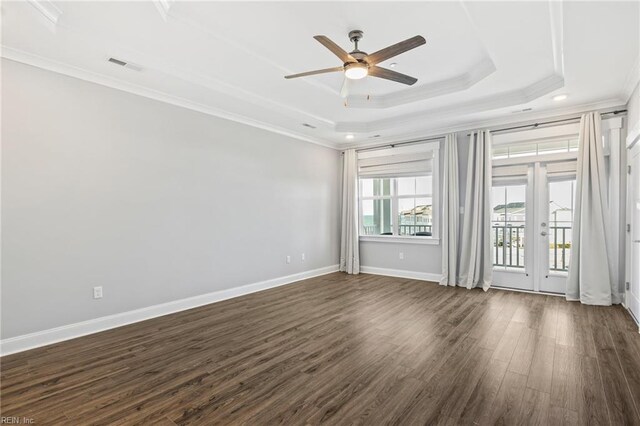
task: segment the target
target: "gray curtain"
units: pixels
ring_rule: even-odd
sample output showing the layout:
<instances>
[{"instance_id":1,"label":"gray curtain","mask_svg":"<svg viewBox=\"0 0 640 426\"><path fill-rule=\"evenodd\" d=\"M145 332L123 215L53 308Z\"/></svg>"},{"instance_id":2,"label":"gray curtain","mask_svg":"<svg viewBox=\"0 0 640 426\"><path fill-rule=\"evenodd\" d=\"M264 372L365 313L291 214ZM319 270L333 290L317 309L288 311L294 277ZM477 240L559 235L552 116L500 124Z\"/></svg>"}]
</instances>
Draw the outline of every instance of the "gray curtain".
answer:
<instances>
[{"instance_id":1,"label":"gray curtain","mask_svg":"<svg viewBox=\"0 0 640 426\"><path fill-rule=\"evenodd\" d=\"M340 270L352 274L359 274L360 269L358 232L359 228L358 219L358 209L357 154L355 149L349 149L344 151L343 160L342 193L342 207L340 265Z\"/></svg>"},{"instance_id":2,"label":"gray curtain","mask_svg":"<svg viewBox=\"0 0 640 426\"><path fill-rule=\"evenodd\" d=\"M457 282L457 269L458 243L460 223L459 212L459 193L458 170L458 161L457 138L455 134L450 134L445 137L444 156L443 179L442 189L443 195L442 224L442 278L439 284L455 286Z\"/></svg>"},{"instance_id":3,"label":"gray curtain","mask_svg":"<svg viewBox=\"0 0 640 426\"><path fill-rule=\"evenodd\" d=\"M582 115L580 124L579 145L573 226L572 252L567 283L566 296L567 300L578 300L585 304L598 305L609 305L620 302L620 296L612 279L607 250L607 186L606 169L601 131L601 118L599 113L593 112Z\"/></svg>"},{"instance_id":4,"label":"gray curtain","mask_svg":"<svg viewBox=\"0 0 640 426\"><path fill-rule=\"evenodd\" d=\"M459 284L470 289L480 284L485 291L491 286L493 264L491 246L491 208L490 204L491 194L491 136L488 130L473 132L470 137L463 225L460 247L460 271Z\"/></svg>"}]
</instances>

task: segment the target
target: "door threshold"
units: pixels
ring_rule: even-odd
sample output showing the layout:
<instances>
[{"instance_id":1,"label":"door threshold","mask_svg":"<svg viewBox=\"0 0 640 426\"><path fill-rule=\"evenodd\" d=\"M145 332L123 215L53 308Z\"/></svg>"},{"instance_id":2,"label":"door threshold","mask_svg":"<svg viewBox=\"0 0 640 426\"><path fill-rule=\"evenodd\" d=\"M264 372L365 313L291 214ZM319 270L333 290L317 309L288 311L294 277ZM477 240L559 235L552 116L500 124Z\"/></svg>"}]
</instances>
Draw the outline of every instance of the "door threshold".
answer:
<instances>
[{"instance_id":1,"label":"door threshold","mask_svg":"<svg viewBox=\"0 0 640 426\"><path fill-rule=\"evenodd\" d=\"M561 297L565 297L565 293L556 293L540 291L528 290L508 287L502 286L492 286L489 288L493 289L506 291L510 291L526 293L533 294L541 295L545 295Z\"/></svg>"}]
</instances>

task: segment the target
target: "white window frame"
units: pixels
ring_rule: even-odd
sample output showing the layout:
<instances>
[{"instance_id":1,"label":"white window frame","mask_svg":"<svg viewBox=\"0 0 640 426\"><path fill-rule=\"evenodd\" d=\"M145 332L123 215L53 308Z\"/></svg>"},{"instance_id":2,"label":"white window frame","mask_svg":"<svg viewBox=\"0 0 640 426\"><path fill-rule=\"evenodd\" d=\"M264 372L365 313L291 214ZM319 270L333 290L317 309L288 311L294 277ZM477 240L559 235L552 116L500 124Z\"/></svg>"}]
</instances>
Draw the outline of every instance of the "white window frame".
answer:
<instances>
[{"instance_id":1,"label":"white window frame","mask_svg":"<svg viewBox=\"0 0 640 426\"><path fill-rule=\"evenodd\" d=\"M398 183L397 179L404 176L392 177L384 177L392 180L391 191L391 195L387 196L378 196L362 197L362 186L361 179L358 177L358 197L359 231L359 240L376 242L439 245L440 202L439 193L439 179L440 157L439 153L440 141L421 144L422 148L433 152L433 165L431 174L417 175L415 176L431 176L432 180L432 185L431 194L398 195ZM414 198L432 198L432 236L424 236L396 235L399 231L398 216L398 199L411 199ZM363 222L362 201L381 199L391 199L392 229L395 235L363 235Z\"/></svg>"}]
</instances>

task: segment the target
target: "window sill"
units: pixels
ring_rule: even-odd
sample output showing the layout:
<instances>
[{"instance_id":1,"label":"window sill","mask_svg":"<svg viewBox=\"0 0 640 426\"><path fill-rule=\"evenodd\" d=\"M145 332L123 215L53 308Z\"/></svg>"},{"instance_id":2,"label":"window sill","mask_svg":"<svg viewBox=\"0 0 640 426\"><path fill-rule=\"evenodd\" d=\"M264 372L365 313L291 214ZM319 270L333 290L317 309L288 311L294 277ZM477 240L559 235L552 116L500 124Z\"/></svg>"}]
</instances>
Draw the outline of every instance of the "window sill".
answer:
<instances>
[{"instance_id":1,"label":"window sill","mask_svg":"<svg viewBox=\"0 0 640 426\"><path fill-rule=\"evenodd\" d=\"M390 235L388 236L359 236L359 241L364 242L371 242L394 243L414 244L427 245L440 245L440 239L431 237L400 236L394 236Z\"/></svg>"}]
</instances>

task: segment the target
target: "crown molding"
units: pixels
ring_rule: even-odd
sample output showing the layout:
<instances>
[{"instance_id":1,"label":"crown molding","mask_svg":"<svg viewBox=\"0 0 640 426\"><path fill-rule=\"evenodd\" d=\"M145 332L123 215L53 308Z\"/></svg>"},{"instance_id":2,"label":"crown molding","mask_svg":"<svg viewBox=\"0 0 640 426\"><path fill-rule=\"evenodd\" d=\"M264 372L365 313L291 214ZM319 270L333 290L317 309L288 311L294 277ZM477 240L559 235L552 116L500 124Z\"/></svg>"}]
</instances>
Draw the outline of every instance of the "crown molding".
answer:
<instances>
[{"instance_id":1,"label":"crown molding","mask_svg":"<svg viewBox=\"0 0 640 426\"><path fill-rule=\"evenodd\" d=\"M625 108L625 102L617 98L590 103L582 104L567 108L559 108L535 112L521 113L516 116L503 117L485 120L471 121L448 126L420 130L410 133L404 134L399 138L390 137L386 138L379 138L365 142L341 144L339 149L360 148L421 139L442 138L447 134L465 132L481 129L490 129L505 126L515 126L526 125L541 120L561 119L570 118L579 114L594 111L598 111L603 112Z\"/></svg>"},{"instance_id":2,"label":"crown molding","mask_svg":"<svg viewBox=\"0 0 640 426\"><path fill-rule=\"evenodd\" d=\"M208 75L177 67L173 64L137 51L118 46L111 48L121 52L129 52L124 57L134 57L139 66L169 75L173 77L231 97L244 103L249 103L272 112L276 111L280 114L298 122L306 122L327 129L333 129L335 122L293 106L282 103L248 90L242 87ZM272 66L277 66L272 61L240 45L235 41L218 35L196 23L176 15L171 7L175 0L157 0L162 4L166 5L166 17L177 25L185 25L188 29L200 31L207 37L215 39L236 49L244 52ZM77 31L71 27L63 26L68 31L77 32L77 34L85 39L91 39L97 44L108 45L108 41L84 32Z\"/></svg>"},{"instance_id":3,"label":"crown molding","mask_svg":"<svg viewBox=\"0 0 640 426\"><path fill-rule=\"evenodd\" d=\"M366 133L394 128L403 125L411 124L419 121L423 121L425 117L445 117L462 113L492 110L527 103L564 86L564 77L552 74L539 81L521 89L496 94L482 98L443 107L432 108L412 113L369 122L336 122L335 130L339 132L345 132Z\"/></svg>"},{"instance_id":4,"label":"crown molding","mask_svg":"<svg viewBox=\"0 0 640 426\"><path fill-rule=\"evenodd\" d=\"M167 21L169 17L169 11L175 0L152 0L158 11L164 21Z\"/></svg>"},{"instance_id":5,"label":"crown molding","mask_svg":"<svg viewBox=\"0 0 640 426\"><path fill-rule=\"evenodd\" d=\"M423 85L415 88L407 89L378 96L353 95L347 97L346 102L347 107L352 108L388 108L424 100L448 94L466 90L484 79L496 71L496 67L493 61L487 55L467 71L457 76L447 79L429 83Z\"/></svg>"},{"instance_id":6,"label":"crown molding","mask_svg":"<svg viewBox=\"0 0 640 426\"><path fill-rule=\"evenodd\" d=\"M195 102L159 91L134 84L76 67L65 64L8 47L2 46L1 51L1 56L6 59L43 69L133 94L169 104L196 111L209 115L233 121L272 132L329 148L338 149L336 144L322 139L315 138L241 115L222 110L217 108Z\"/></svg>"},{"instance_id":7,"label":"crown molding","mask_svg":"<svg viewBox=\"0 0 640 426\"><path fill-rule=\"evenodd\" d=\"M492 110L512 106L525 104L556 90L564 87L564 39L563 16L563 1L548 0L552 45L552 51L554 67L554 72L542 79L526 87L444 107L432 108L400 116L391 117L379 120L366 122L339 122L335 124L335 130L339 132L366 133L386 130L424 120L424 116L441 118L457 114ZM350 107L357 107L364 108L371 104L368 108L384 108L427 99L459 90L451 90L456 84L460 85L460 81L446 81L435 83L435 87L416 88L412 90L394 93L383 96L381 100L374 98L367 102L366 97L348 98L346 103ZM469 88L495 71L495 65L487 54L484 60L477 64L479 68L476 73L472 70L456 78L478 79L475 83L468 82ZM473 25L473 20L469 12L463 4L463 9ZM401 101L393 97L400 98L405 92L409 94ZM426 93L432 89L431 96Z\"/></svg>"},{"instance_id":8,"label":"crown molding","mask_svg":"<svg viewBox=\"0 0 640 426\"><path fill-rule=\"evenodd\" d=\"M210 76L185 69L181 69L171 64L137 51L132 51L128 48L119 47L115 50L130 52L124 57L135 57L136 62L144 64L144 68L161 72L176 78L231 97L243 103L248 103L271 112L275 112L296 122L307 123L329 130L333 129L335 122L293 106L281 103L248 90L244 88ZM234 40L228 39L193 21L176 14L173 6L176 0L152 0L164 22L170 20L173 24L185 26L189 29L201 32L204 36L215 39L228 45L272 66L281 69L286 73L284 69L269 59L241 45ZM103 39L84 32L79 32L67 25L57 25L69 31L75 32L83 38L92 40L97 44L108 45L107 41ZM304 138L320 142L332 146L332 142L290 130L285 131L301 136L292 136L300 139ZM50 0L28 0L37 3L50 4ZM279 126L263 123L265 126L279 128ZM25 55L35 56L23 51L19 51ZM91 74L97 74L92 71L83 70ZM40 57L39 62L47 59ZM323 89L327 90L326 86L320 85ZM2 46L5 50L10 48ZM329 90L334 94L334 90ZM247 120L251 120L248 116Z\"/></svg>"},{"instance_id":9,"label":"crown molding","mask_svg":"<svg viewBox=\"0 0 640 426\"><path fill-rule=\"evenodd\" d=\"M50 30L55 34L57 27L59 19L62 13L62 11L56 7L52 1L48 0L28 0L28 2L34 9L38 11L41 18L45 18L41 22Z\"/></svg>"},{"instance_id":10,"label":"crown molding","mask_svg":"<svg viewBox=\"0 0 640 426\"><path fill-rule=\"evenodd\" d=\"M549 8L551 34L554 65L555 73L564 76L564 39L563 16L563 0L549 0L548 4Z\"/></svg>"},{"instance_id":11,"label":"crown molding","mask_svg":"<svg viewBox=\"0 0 640 426\"><path fill-rule=\"evenodd\" d=\"M214 28L202 24L186 16L182 15L171 9L167 14L173 21L184 25L201 32L205 35L231 46L236 50L241 51L247 55L281 72L283 77L286 75L294 74L301 71L284 67L280 64L265 55L250 48L234 39L224 36L218 32L213 31ZM307 78L294 80L299 83L309 85L334 95L340 95L340 90L318 80L313 78Z\"/></svg>"}]
</instances>

